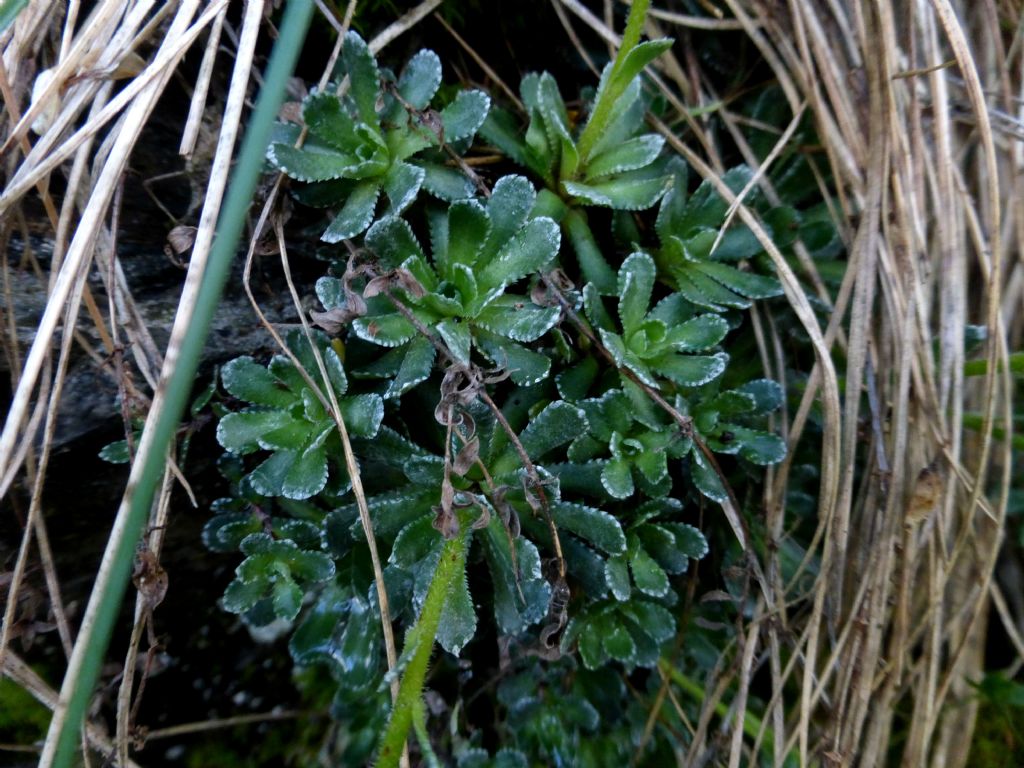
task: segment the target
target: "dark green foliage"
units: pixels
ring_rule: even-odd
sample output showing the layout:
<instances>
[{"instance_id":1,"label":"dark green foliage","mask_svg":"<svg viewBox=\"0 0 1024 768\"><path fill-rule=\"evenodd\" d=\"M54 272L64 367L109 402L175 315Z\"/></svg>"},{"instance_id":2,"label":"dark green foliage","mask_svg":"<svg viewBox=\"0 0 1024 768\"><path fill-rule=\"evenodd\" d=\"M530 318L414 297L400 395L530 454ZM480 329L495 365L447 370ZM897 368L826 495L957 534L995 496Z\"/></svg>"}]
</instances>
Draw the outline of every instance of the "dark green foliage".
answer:
<instances>
[{"instance_id":1,"label":"dark green foliage","mask_svg":"<svg viewBox=\"0 0 1024 768\"><path fill-rule=\"evenodd\" d=\"M297 667L324 666L337 684L332 713L347 723L346 759L365 763L385 725L379 713L389 702L377 595L357 503L351 496L336 416L343 419L359 462L393 619L407 637L394 675L422 675L433 641L474 670L483 648L496 639L518 669L498 685L506 748L489 753L477 740L450 732L450 754L458 766L560 764L600 765L632 759L646 715L634 706L606 713L609 699L627 701L619 673L654 668L680 631L682 577L710 548L696 526L701 497L723 502L729 494L712 451L747 469L781 461L785 444L769 430L768 416L782 404L782 387L768 380L728 377L729 348L738 310L781 293L776 279L752 269L762 251L748 231L733 224L712 249L726 218L725 203L704 184L690 196L683 163L662 158L662 137L643 132L645 104L639 72L668 45L667 40L636 44L604 72L589 118L578 127L550 74L528 75L520 86L529 122L521 134L518 117L490 106L482 92L461 92L437 113L431 107L440 83L440 61L428 50L414 56L397 80L379 68L360 37L349 34L339 74L348 75L348 94L314 93L303 104L307 143L295 150L298 126L283 126L268 158L297 182L297 199L337 210L323 238L331 242L363 235L354 256L342 251L315 289L323 309L310 314L323 333L291 332L286 354L264 363L239 357L221 371L227 409L217 429L233 494L219 501L203 535L208 548L245 554L223 603L252 625L294 621L289 648ZM547 187L540 195L523 176L503 175L484 195L464 165L442 166L447 150L463 155L477 130ZM611 238L590 228L583 207L616 208L618 231L633 233L625 259L599 246ZM406 700L400 706L430 756L429 723ZM439 573L454 567L442 557L456 545L468 565L445 575L443 600L437 602ZM659 728L639 755L652 764L668 753ZM726 177L737 191L751 176L742 167ZM561 246L563 230L577 255L573 261ZM638 215L661 200L659 214ZM785 226L788 208L771 220ZM377 212L381 190L389 207Z\"/></svg>"},{"instance_id":2,"label":"dark green foliage","mask_svg":"<svg viewBox=\"0 0 1024 768\"><path fill-rule=\"evenodd\" d=\"M222 372L222 381L226 391L250 407L225 415L218 424L217 439L225 449L238 456L269 450L271 455L248 474L247 479L253 490L263 496L282 496L293 499L306 499L323 491L328 484L329 466L333 464L336 483L347 482L341 462L336 423L330 412L330 397L327 393L327 385L332 389L350 433L358 437L374 437L383 419L383 402L377 394L362 394L345 397L348 387L346 374L336 351L321 334L314 335L312 344L296 330L288 338L289 350L295 359L279 354L265 367L245 356L227 363ZM316 351L327 373L327 382L321 381Z\"/></svg>"},{"instance_id":3,"label":"dark green foliage","mask_svg":"<svg viewBox=\"0 0 1024 768\"><path fill-rule=\"evenodd\" d=\"M459 173L445 166L442 145L469 141L486 118L491 99L481 91L463 91L439 111L429 108L441 83L441 62L433 51L420 51L407 64L398 80L380 71L366 43L353 31L345 39L339 76L348 76L349 92L343 97L336 96L337 82L324 91L312 93L303 103L302 119L308 134L300 149L295 147L302 127L292 124L279 124L268 154L269 161L292 179L306 184L295 193L306 204L339 209L322 237L331 244L363 233L373 220L382 190L388 201L387 215L402 215L423 188L444 200L456 200L472 195L473 185Z\"/></svg>"}]
</instances>

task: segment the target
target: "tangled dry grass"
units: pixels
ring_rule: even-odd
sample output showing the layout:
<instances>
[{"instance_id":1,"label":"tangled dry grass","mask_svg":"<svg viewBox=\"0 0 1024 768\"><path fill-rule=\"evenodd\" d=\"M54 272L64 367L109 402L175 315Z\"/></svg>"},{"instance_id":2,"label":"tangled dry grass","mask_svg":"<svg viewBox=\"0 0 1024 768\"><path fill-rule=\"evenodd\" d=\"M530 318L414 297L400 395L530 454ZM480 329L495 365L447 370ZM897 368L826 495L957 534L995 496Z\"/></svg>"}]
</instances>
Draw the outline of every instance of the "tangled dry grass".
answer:
<instances>
[{"instance_id":1,"label":"tangled dry grass","mask_svg":"<svg viewBox=\"0 0 1024 768\"><path fill-rule=\"evenodd\" d=\"M806 253L799 266L832 318L823 328L795 275L739 198L734 213L762 236L816 356L801 404L777 423L791 447L802 441L812 408L823 413L817 528L806 554L821 561L814 578L782 581L778 547L753 552L764 578L737 646L724 649L682 764L698 766L713 740L726 740L729 767L746 763L770 729L776 766L796 751L801 764L966 766L978 704L969 683L984 676L986 632L997 625L1024 660L1023 622L993 576L1003 540L1012 474L1012 392L1007 351L1021 347L1024 290L1024 9L1018 0L788 0L700 0L701 17L654 8L648 32L682 40L657 66L656 81L676 113L668 140L701 176L715 180L725 171L711 122L721 123L754 167L742 125L684 44L691 36L729 29L747 35L771 71L797 121L808 113L819 135L822 175L835 183L833 218L847 248L846 271L839 291L831 292ZM28 489L24 533L10 567L0 651L1 672L58 713L75 673L76 628L65 612L43 509L52 439L69 356L75 344L120 383L123 398L157 409L205 266L248 96L257 88L256 41L269 27L270 2L248 1L237 29L227 30L227 0L102 0L90 6L32 0L2 34L3 188L0 198L0 268L3 272L6 364L13 392L0 441L0 496ZM179 154L194 160L214 67L230 60L233 72L207 177L200 216L169 349L160 350L142 319L117 259L118 219L131 204L118 193L134 145L187 50L204 50ZM29 559L39 560L71 682L44 681L18 657L10 637ZM15 329L11 272L29 266L50 294L33 341L22 344ZM552 0L572 45L599 37L614 47L610 0L595 12L576 0ZM127 766L134 679L128 673L121 684L116 733L90 723L83 737ZM770 469L762 503L771 539L782 542L792 525L785 506L791 465ZM757 309L751 314L766 375L781 379L789 364L771 313ZM27 220L41 212L54 253L45 267L26 249L21 264L10 264L10 239L29 243ZM172 485L185 482L170 455L146 543L158 563ZM752 678L766 669L773 694L757 735L743 729ZM966 378L964 328L971 323L987 327L985 376ZM422 2L375 39L375 51L435 12L439 2ZM126 670L133 670L150 605L140 591ZM348 25L355 2L345 16L322 4L318 11L336 28ZM470 76L488 81L487 56L470 49L481 68ZM855 455L866 440L872 461L857 472ZM103 296L95 296L86 279L93 270L103 281ZM52 72L47 88L31 96L43 68ZM769 199L775 196L762 167L758 182ZM964 414L979 414L980 428L966 429ZM898 716L903 718L900 745L892 746Z\"/></svg>"}]
</instances>

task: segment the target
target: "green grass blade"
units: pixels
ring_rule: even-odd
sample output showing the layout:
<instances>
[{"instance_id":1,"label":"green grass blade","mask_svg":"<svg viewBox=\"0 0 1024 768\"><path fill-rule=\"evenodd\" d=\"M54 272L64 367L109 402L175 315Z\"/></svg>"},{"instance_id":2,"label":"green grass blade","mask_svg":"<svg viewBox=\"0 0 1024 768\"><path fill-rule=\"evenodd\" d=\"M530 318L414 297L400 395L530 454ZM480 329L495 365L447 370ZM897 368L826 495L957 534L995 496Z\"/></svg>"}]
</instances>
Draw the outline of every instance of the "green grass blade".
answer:
<instances>
[{"instance_id":1,"label":"green grass blade","mask_svg":"<svg viewBox=\"0 0 1024 768\"><path fill-rule=\"evenodd\" d=\"M28 5L28 0L3 0L0 4L0 33L7 29L8 26L13 23L17 16Z\"/></svg>"},{"instance_id":2,"label":"green grass blade","mask_svg":"<svg viewBox=\"0 0 1024 768\"><path fill-rule=\"evenodd\" d=\"M85 649L79 675L70 694L53 761L58 768L70 766L75 755L84 712L93 692L127 585L134 559L135 547L149 513L157 484L162 476L167 447L172 440L190 396L200 356L243 229L245 219L262 170L264 153L269 141L272 124L284 99L286 85L302 47L313 9L312 0L290 0L264 77L264 81L241 148L237 168L228 190L220 221L200 290L190 332L183 341L177 365L168 385L165 407L154 425L154 449L150 452L131 501L128 518L107 583L109 587L105 594L92 597L101 601L93 624L79 640Z\"/></svg>"}]
</instances>

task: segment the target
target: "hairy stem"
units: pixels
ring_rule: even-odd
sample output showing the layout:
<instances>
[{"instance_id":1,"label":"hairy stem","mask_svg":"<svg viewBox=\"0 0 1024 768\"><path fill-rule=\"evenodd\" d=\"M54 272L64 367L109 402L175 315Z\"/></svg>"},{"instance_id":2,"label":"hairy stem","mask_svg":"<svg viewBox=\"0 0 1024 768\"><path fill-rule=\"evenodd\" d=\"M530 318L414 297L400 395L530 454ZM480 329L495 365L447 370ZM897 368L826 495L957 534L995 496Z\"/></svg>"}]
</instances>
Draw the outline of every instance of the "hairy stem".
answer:
<instances>
[{"instance_id":1,"label":"hairy stem","mask_svg":"<svg viewBox=\"0 0 1024 768\"><path fill-rule=\"evenodd\" d=\"M417 621L407 635L405 646L414 650L402 677L397 698L386 730L382 739L377 761L377 768L392 768L398 765L412 721L413 716L420 701L427 668L443 609L453 586L464 570L465 558L468 535L461 534L445 542L440 558Z\"/></svg>"}]
</instances>

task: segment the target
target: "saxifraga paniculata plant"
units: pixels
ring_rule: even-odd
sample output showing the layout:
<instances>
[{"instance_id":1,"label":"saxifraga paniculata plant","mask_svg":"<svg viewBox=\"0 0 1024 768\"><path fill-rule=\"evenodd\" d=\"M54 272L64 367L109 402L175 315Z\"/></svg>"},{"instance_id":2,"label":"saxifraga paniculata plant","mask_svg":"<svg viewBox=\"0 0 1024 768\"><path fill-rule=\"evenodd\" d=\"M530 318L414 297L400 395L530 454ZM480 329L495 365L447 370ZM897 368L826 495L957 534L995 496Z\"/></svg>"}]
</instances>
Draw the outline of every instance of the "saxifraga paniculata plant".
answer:
<instances>
[{"instance_id":1,"label":"saxifraga paniculata plant","mask_svg":"<svg viewBox=\"0 0 1024 768\"><path fill-rule=\"evenodd\" d=\"M336 681L332 713L343 725L336 758L344 764L396 765L410 732L431 760L439 743L458 766L558 764L597 765L634 758L637 731L649 712L624 689L622 673L655 666L680 627L680 576L709 551L697 510L731 495L714 454L735 456L725 466L739 470L778 463L786 451L767 421L783 400L782 386L766 379L729 377L729 334L743 321L738 311L781 292L773 276L757 272L759 248L744 228L731 228L720 238L726 204L706 185L689 195L684 163L664 156L661 136L643 132L643 71L671 42L638 40L646 4L635 1L619 55L605 70L584 122L574 125L551 75L528 75L520 88L528 115L492 110L487 94L466 90L439 104L440 62L429 50L416 54L397 77L379 67L361 37L348 33L336 82L303 103L304 144L297 146L303 125L282 123L267 158L292 180L295 199L331 210L325 241L358 238L317 284L316 332L289 334L288 350L266 363L241 357L222 368L221 466L232 493L216 503L203 537L208 548L245 554L221 603L255 630L285 630L296 669L326 668ZM462 728L466 710L451 710L443 739L426 714L421 691L435 642L445 651L436 664L458 690L489 697L505 721L494 726L503 746L495 753L483 748L480 728ZM337 401L360 466L394 625L405 632L396 669L387 674L374 578L331 407ZM508 174L485 184L463 160L477 131L534 178ZM625 259L599 249L608 236L591 231L585 210L611 207L635 236ZM680 744L671 730L657 727L641 753L645 764L658 765ZM488 650L496 642L503 676L497 688L486 687ZM751 177L740 167L726 179L736 189ZM399 699L392 705L389 683L400 679Z\"/></svg>"}]
</instances>

